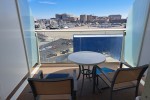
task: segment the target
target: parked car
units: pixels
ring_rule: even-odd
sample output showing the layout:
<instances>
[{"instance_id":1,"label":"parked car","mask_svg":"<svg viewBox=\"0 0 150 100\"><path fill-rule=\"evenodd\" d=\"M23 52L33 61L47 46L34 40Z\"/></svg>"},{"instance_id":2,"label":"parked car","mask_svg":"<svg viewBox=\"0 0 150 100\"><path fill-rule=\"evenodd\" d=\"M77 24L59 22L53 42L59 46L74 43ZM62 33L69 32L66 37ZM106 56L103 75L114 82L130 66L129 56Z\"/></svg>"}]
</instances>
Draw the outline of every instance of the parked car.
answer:
<instances>
[{"instance_id":1,"label":"parked car","mask_svg":"<svg viewBox=\"0 0 150 100\"><path fill-rule=\"evenodd\" d=\"M46 55L47 58L55 56L57 56L57 54L53 51L47 51L47 57Z\"/></svg>"},{"instance_id":2,"label":"parked car","mask_svg":"<svg viewBox=\"0 0 150 100\"><path fill-rule=\"evenodd\" d=\"M65 50L60 51L61 54L65 54L69 52L69 49Z\"/></svg>"}]
</instances>

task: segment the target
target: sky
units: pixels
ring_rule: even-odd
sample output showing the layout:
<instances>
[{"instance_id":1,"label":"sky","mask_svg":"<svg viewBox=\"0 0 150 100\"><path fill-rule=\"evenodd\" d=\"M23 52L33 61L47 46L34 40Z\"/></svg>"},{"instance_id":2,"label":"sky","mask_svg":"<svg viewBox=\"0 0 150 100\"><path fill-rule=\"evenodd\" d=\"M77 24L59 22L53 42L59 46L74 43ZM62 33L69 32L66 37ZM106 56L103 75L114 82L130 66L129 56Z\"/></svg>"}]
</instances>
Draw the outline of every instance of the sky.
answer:
<instances>
[{"instance_id":1,"label":"sky","mask_svg":"<svg viewBox=\"0 0 150 100\"><path fill-rule=\"evenodd\" d=\"M54 18L55 16L55 14L59 14L66 13L71 14L75 16L78 16L82 14L86 14L88 15L90 14L98 16L106 16L114 14L121 14L123 18L125 18L127 17L130 10L134 1L135 0L29 0L29 4L34 18L38 19L47 18L45 19Z\"/></svg>"}]
</instances>

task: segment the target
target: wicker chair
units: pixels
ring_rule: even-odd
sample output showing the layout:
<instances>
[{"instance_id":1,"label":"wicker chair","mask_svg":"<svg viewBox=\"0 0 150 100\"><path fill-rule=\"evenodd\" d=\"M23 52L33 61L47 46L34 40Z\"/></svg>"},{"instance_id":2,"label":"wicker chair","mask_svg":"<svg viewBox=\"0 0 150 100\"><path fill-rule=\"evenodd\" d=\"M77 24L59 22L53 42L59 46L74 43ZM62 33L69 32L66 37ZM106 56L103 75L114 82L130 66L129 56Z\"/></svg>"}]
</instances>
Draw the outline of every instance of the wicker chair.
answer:
<instances>
[{"instance_id":1,"label":"wicker chair","mask_svg":"<svg viewBox=\"0 0 150 100\"><path fill-rule=\"evenodd\" d=\"M76 91L74 87L75 87L74 83L75 79L73 77L67 76L66 78L66 73L62 75L65 76L65 77L58 78L58 75L59 74L48 74L44 79L43 74L44 73L40 70L35 78L28 78L28 81L31 87L33 94L35 100L40 99L51 99L55 100L53 99L61 100L59 99L68 100L75 100L76 98ZM51 76L56 76L57 78L51 78L53 79L48 78Z\"/></svg>"},{"instance_id":2,"label":"wicker chair","mask_svg":"<svg viewBox=\"0 0 150 100\"><path fill-rule=\"evenodd\" d=\"M102 79L108 86L110 89L110 100L112 100L112 95L114 91L123 90L123 89L136 88L135 94L135 98L138 94L138 89L140 81L144 73L148 67L148 65L145 65L137 67L133 67L131 68L132 67L128 65L128 66L129 68L122 68L123 63L122 62L120 68L119 68L115 71L113 73L113 71L109 73L105 73L105 71L103 71L103 69L97 66L94 66L94 83L95 85L93 86L97 87L98 83L98 77ZM102 73L101 74L97 74L96 71L97 70L98 70ZM127 67L127 64L125 64L126 65Z\"/></svg>"}]
</instances>

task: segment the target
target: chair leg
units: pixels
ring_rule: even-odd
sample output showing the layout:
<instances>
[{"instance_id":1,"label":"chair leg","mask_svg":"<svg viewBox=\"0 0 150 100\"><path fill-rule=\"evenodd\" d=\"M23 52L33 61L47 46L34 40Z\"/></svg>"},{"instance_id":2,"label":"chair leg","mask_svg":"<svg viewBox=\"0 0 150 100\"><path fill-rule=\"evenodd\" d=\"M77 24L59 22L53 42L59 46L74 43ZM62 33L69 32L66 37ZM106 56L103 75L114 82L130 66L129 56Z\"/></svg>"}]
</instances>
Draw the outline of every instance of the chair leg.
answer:
<instances>
[{"instance_id":1,"label":"chair leg","mask_svg":"<svg viewBox=\"0 0 150 100\"><path fill-rule=\"evenodd\" d=\"M93 93L95 93L95 85L96 81L95 83L96 79L95 81L95 75L93 75Z\"/></svg>"},{"instance_id":2,"label":"chair leg","mask_svg":"<svg viewBox=\"0 0 150 100\"><path fill-rule=\"evenodd\" d=\"M34 100L38 100L39 96L34 94L33 93Z\"/></svg>"},{"instance_id":3,"label":"chair leg","mask_svg":"<svg viewBox=\"0 0 150 100\"><path fill-rule=\"evenodd\" d=\"M73 91L72 98L72 100L76 100L76 91Z\"/></svg>"},{"instance_id":4,"label":"chair leg","mask_svg":"<svg viewBox=\"0 0 150 100\"><path fill-rule=\"evenodd\" d=\"M79 79L82 72L81 71L81 65L79 65L79 73L77 79L78 80Z\"/></svg>"},{"instance_id":5,"label":"chair leg","mask_svg":"<svg viewBox=\"0 0 150 100\"><path fill-rule=\"evenodd\" d=\"M84 84L85 75L83 73L82 85Z\"/></svg>"},{"instance_id":6,"label":"chair leg","mask_svg":"<svg viewBox=\"0 0 150 100\"><path fill-rule=\"evenodd\" d=\"M99 83L98 81L99 81L97 76L96 78L97 82L96 83L97 87Z\"/></svg>"},{"instance_id":7,"label":"chair leg","mask_svg":"<svg viewBox=\"0 0 150 100\"><path fill-rule=\"evenodd\" d=\"M39 100L39 97L37 96L33 98L35 99L33 100Z\"/></svg>"},{"instance_id":8,"label":"chair leg","mask_svg":"<svg viewBox=\"0 0 150 100\"><path fill-rule=\"evenodd\" d=\"M92 71L93 83L93 93L95 93L96 83L97 83L96 80L96 76L97 78L96 73L96 67L93 67Z\"/></svg>"},{"instance_id":9,"label":"chair leg","mask_svg":"<svg viewBox=\"0 0 150 100\"><path fill-rule=\"evenodd\" d=\"M138 88L140 87L136 86L135 97L139 96L138 95Z\"/></svg>"},{"instance_id":10,"label":"chair leg","mask_svg":"<svg viewBox=\"0 0 150 100\"><path fill-rule=\"evenodd\" d=\"M138 92L140 81L139 79L136 86L135 97L137 97L138 96Z\"/></svg>"},{"instance_id":11,"label":"chair leg","mask_svg":"<svg viewBox=\"0 0 150 100\"><path fill-rule=\"evenodd\" d=\"M113 96L113 91L111 87L110 94L110 100L114 100L113 99L112 96L113 98L112 94Z\"/></svg>"},{"instance_id":12,"label":"chair leg","mask_svg":"<svg viewBox=\"0 0 150 100\"><path fill-rule=\"evenodd\" d=\"M85 75L83 74L82 84L81 89L80 95L82 95L83 85L84 85L84 81L85 77L84 79Z\"/></svg>"},{"instance_id":13,"label":"chair leg","mask_svg":"<svg viewBox=\"0 0 150 100\"><path fill-rule=\"evenodd\" d=\"M86 71L86 79L88 76L88 71Z\"/></svg>"},{"instance_id":14,"label":"chair leg","mask_svg":"<svg viewBox=\"0 0 150 100\"><path fill-rule=\"evenodd\" d=\"M88 76L90 79L90 66L88 66Z\"/></svg>"}]
</instances>

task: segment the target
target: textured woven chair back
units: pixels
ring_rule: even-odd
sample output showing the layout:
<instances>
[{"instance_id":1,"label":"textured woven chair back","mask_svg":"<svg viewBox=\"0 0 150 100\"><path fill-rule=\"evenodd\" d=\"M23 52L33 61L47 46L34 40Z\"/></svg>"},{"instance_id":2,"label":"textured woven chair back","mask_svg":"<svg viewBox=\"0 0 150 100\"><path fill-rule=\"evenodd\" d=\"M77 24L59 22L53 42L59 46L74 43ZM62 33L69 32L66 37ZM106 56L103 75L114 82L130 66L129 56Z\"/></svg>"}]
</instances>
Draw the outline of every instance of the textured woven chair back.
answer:
<instances>
[{"instance_id":1,"label":"textured woven chair back","mask_svg":"<svg viewBox=\"0 0 150 100\"><path fill-rule=\"evenodd\" d=\"M115 77L115 84L126 82L134 81L137 80L141 79L141 78L145 71L148 67L148 65L146 65L142 66L133 68L121 68L117 70Z\"/></svg>"},{"instance_id":2,"label":"textured woven chair back","mask_svg":"<svg viewBox=\"0 0 150 100\"><path fill-rule=\"evenodd\" d=\"M47 79L45 82L45 79L30 79L28 80L30 85L32 86L32 90L34 91L36 95L50 95L65 94L71 94L72 90L71 86L73 81L72 79L68 79L60 81L50 81L50 83Z\"/></svg>"}]
</instances>

